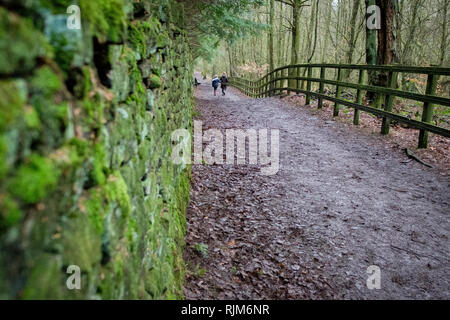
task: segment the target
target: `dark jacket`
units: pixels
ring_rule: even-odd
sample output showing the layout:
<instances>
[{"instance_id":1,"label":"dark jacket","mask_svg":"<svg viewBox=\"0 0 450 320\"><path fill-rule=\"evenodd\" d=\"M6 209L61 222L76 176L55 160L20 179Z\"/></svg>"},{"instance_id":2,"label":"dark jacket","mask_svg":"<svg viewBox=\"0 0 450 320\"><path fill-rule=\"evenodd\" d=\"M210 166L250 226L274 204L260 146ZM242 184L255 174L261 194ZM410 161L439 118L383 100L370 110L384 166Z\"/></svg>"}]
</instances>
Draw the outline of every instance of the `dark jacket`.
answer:
<instances>
[{"instance_id":1,"label":"dark jacket","mask_svg":"<svg viewBox=\"0 0 450 320\"><path fill-rule=\"evenodd\" d=\"M228 80L226 76L222 76L221 79L221 85L222 87L226 87L228 83Z\"/></svg>"}]
</instances>

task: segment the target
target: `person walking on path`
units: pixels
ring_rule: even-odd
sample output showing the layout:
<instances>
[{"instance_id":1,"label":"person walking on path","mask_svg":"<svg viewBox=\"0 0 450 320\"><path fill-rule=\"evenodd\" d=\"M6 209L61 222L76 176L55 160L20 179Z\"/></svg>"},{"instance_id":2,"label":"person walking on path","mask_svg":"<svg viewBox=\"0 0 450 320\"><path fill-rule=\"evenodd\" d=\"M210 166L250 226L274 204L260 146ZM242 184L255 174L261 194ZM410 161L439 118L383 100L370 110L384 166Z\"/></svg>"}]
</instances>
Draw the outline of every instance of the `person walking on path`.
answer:
<instances>
[{"instance_id":1,"label":"person walking on path","mask_svg":"<svg viewBox=\"0 0 450 320\"><path fill-rule=\"evenodd\" d=\"M225 96L226 88L227 90L228 79L226 74L225 71L222 75L221 79L221 83L222 95Z\"/></svg>"},{"instance_id":2,"label":"person walking on path","mask_svg":"<svg viewBox=\"0 0 450 320\"><path fill-rule=\"evenodd\" d=\"M216 76L218 75L214 76L213 80L212 81L212 85L214 89L214 96L216 96L217 89L219 85L219 83L222 81Z\"/></svg>"}]
</instances>

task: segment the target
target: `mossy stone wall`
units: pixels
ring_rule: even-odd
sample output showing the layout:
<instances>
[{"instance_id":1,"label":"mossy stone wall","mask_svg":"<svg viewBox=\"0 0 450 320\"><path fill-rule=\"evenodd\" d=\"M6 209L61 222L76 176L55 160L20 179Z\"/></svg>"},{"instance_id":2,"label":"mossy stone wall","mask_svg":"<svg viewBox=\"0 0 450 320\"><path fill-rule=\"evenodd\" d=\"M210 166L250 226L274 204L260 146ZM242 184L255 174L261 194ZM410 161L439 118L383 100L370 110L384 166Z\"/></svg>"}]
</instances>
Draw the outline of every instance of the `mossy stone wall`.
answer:
<instances>
[{"instance_id":1,"label":"mossy stone wall","mask_svg":"<svg viewBox=\"0 0 450 320\"><path fill-rule=\"evenodd\" d=\"M183 5L170 0L0 0L0 299L181 299L184 270L182 254L185 225L185 212L188 201L190 168L174 165L171 161L171 132L180 128L191 130L193 98L191 57L184 27ZM82 25L81 30L68 30L66 9L73 4L80 6ZM70 264L81 268L81 290L69 290L66 284Z\"/></svg>"}]
</instances>

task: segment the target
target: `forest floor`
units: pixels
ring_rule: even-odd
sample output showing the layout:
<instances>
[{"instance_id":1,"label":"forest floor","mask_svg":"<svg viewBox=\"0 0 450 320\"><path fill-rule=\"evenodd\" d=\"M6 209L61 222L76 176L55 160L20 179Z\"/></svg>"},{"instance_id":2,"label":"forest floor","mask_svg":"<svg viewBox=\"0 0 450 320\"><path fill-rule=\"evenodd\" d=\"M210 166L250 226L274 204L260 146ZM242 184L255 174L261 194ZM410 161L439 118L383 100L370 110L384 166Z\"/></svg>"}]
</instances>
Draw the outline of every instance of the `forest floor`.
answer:
<instances>
[{"instance_id":1,"label":"forest floor","mask_svg":"<svg viewBox=\"0 0 450 320\"><path fill-rule=\"evenodd\" d=\"M400 147L387 142L387 138L321 115L309 108L296 106L289 98L250 99L231 87L226 96L213 96L209 80L202 84L196 91L196 110L205 130L211 128L222 130L229 128L280 129L280 170L276 175L263 176L258 165L193 165L192 174L191 200L187 213L186 249L184 255L187 266L185 289L185 299L413 299L450 298L450 220L450 182L444 166L432 169L408 158ZM368 278L367 269L372 264L381 269L381 289L368 290L366 283Z\"/></svg>"}]
</instances>

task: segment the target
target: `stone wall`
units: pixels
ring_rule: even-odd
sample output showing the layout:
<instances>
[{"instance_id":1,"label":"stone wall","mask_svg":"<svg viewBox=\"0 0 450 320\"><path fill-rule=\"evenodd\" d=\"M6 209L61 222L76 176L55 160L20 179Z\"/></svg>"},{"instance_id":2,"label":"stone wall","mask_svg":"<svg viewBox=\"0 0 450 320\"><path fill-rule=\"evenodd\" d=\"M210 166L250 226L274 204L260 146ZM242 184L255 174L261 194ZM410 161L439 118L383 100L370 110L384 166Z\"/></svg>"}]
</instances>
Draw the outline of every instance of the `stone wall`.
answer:
<instances>
[{"instance_id":1,"label":"stone wall","mask_svg":"<svg viewBox=\"0 0 450 320\"><path fill-rule=\"evenodd\" d=\"M171 132L179 128L191 129L193 100L191 56L186 37L182 4L169 0L0 0L0 299L182 299L182 284L184 277L182 254L185 229L185 210L188 202L190 167L175 166L171 161ZM81 7L81 30L67 28L67 9L72 3ZM69 290L65 284L71 275L66 272L70 265L80 266L81 274L81 290Z\"/></svg>"}]
</instances>

